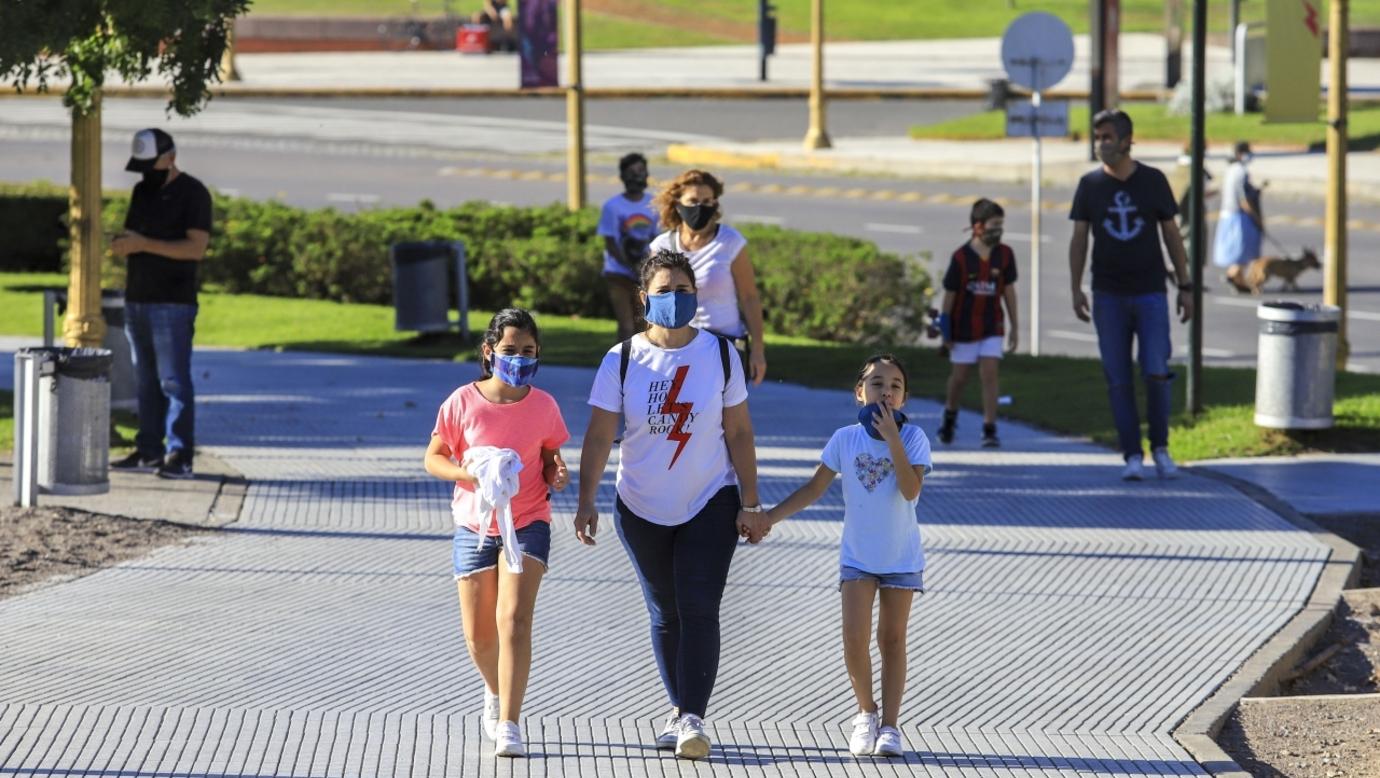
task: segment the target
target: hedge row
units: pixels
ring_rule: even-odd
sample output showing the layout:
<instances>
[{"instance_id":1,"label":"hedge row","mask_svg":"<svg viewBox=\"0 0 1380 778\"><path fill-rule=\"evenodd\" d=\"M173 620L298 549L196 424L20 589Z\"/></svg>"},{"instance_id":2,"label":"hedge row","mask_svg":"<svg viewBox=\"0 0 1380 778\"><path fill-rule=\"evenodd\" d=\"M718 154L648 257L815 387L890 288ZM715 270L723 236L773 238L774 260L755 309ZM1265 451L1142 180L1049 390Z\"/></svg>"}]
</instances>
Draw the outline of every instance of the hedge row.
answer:
<instances>
[{"instance_id":1,"label":"hedge row","mask_svg":"<svg viewBox=\"0 0 1380 778\"><path fill-rule=\"evenodd\" d=\"M275 202L216 196L212 243L202 270L202 281L230 292L374 303L391 303L391 275L387 250L392 243L421 240L459 240L466 243L472 306L486 310L514 304L547 313L610 316L607 294L600 276L602 241L595 233L597 214L590 210L571 212L559 205L518 209L475 202L444 210L425 202L413 208L386 208L346 214L331 209L307 210ZM920 265L859 239L755 225L744 225L770 331L824 339L909 341L920 331L930 279ZM66 196L58 189L0 188L0 245L9 249L0 256L0 270L58 269L64 259ZM108 195L102 215L108 235L118 233L128 204L125 195ZM123 263L109 255L103 273L106 286L122 286Z\"/></svg>"}]
</instances>

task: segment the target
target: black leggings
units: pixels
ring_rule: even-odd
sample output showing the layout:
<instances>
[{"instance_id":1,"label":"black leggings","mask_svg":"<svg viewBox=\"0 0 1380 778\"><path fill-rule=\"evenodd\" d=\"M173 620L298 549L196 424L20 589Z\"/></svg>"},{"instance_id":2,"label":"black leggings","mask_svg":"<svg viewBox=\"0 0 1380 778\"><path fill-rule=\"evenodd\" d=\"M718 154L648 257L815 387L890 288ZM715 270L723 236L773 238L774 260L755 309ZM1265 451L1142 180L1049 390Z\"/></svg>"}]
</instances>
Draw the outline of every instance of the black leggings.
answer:
<instances>
[{"instance_id":1,"label":"black leggings","mask_svg":"<svg viewBox=\"0 0 1380 778\"><path fill-rule=\"evenodd\" d=\"M655 524L633 514L620 498L616 503L615 524L619 536L639 576L651 622L651 638L658 669L671 702L683 712L704 717L716 677L720 650L720 604L733 554L738 544L737 515L741 504L737 486L725 486L688 522L673 527Z\"/></svg>"}]
</instances>

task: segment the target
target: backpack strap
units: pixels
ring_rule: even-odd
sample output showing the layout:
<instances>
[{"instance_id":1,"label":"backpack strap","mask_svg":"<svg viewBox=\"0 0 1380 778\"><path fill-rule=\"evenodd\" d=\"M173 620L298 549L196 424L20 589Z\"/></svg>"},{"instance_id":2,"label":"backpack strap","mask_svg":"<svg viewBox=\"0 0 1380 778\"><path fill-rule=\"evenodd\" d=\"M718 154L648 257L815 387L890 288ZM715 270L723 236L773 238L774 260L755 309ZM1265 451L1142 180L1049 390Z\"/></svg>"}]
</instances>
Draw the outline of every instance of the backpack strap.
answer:
<instances>
[{"instance_id":1,"label":"backpack strap","mask_svg":"<svg viewBox=\"0 0 1380 778\"><path fill-rule=\"evenodd\" d=\"M620 348L620 365L619 369L620 385L620 395L623 391L623 388L625 383L631 355L631 338L621 341Z\"/></svg>"},{"instance_id":2,"label":"backpack strap","mask_svg":"<svg viewBox=\"0 0 1380 778\"><path fill-rule=\"evenodd\" d=\"M728 339L722 336L716 336L718 341L723 375L724 387L724 393L727 390L731 375L730 356L731 347Z\"/></svg>"}]
</instances>

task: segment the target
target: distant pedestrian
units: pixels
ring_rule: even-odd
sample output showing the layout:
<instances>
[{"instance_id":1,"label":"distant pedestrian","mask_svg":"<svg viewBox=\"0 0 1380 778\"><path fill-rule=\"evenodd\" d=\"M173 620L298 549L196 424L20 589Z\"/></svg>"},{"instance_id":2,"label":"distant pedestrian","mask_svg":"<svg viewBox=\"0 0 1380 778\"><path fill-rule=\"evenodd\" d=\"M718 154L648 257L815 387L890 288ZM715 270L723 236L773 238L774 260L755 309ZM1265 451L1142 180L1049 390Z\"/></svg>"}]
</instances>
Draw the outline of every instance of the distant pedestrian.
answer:
<instances>
[{"instance_id":1,"label":"distant pedestrian","mask_svg":"<svg viewBox=\"0 0 1380 778\"><path fill-rule=\"evenodd\" d=\"M657 233L658 213L648 189L648 171L646 158L638 153L629 153L619 160L619 175L625 191L610 198L603 205L597 231L604 241L603 275L608 285L610 300L617 323L617 339L622 342L639 331L643 322L638 290L638 267L648 254L649 246Z\"/></svg>"},{"instance_id":2,"label":"distant pedestrian","mask_svg":"<svg viewBox=\"0 0 1380 778\"><path fill-rule=\"evenodd\" d=\"M441 406L424 459L425 470L434 477L454 484L451 507L455 530L452 547L453 572L457 583L464 632L471 659L484 681L483 730L495 743L495 756L526 757L519 718L529 678L532 647L532 621L539 587L548 564L551 541L549 489L564 490L570 477L558 449L570 437L553 396L531 385L539 364L540 338L535 319L524 309L505 309L493 316L480 348L482 379L457 388Z\"/></svg>"},{"instance_id":3,"label":"distant pedestrian","mask_svg":"<svg viewBox=\"0 0 1380 778\"><path fill-rule=\"evenodd\" d=\"M132 154L125 169L143 175L131 194L123 230L110 243L113 254L127 258L125 332L130 343L136 378L138 423L135 452L111 464L114 469L154 471L162 478L192 479L195 448L195 395L191 364L193 339L198 308L198 269L207 252L212 224L212 197L201 182L176 166L177 152L171 135L154 127L135 133Z\"/></svg>"},{"instance_id":4,"label":"distant pedestrian","mask_svg":"<svg viewBox=\"0 0 1380 778\"><path fill-rule=\"evenodd\" d=\"M1240 140L1234 147L1233 159L1223 179L1220 206L1213 247L1213 264L1225 269L1226 279L1240 292L1251 292L1244 276L1244 270L1249 263L1261 256L1261 242L1264 229L1263 216L1260 209L1260 191L1251 182L1248 169L1252 156L1249 144Z\"/></svg>"},{"instance_id":5,"label":"distant pedestrian","mask_svg":"<svg viewBox=\"0 0 1380 778\"><path fill-rule=\"evenodd\" d=\"M581 454L579 502L573 526L579 541L593 546L599 521L596 497L621 418L626 429L619 446L614 525L638 578L651 624L652 650L672 710L654 745L689 760L708 757L712 746L704 721L716 679L720 656L720 606L738 539L763 513L758 501L756 457L742 366L726 340L689 325L697 309L695 274L686 255L659 249L641 265L641 299L647 312L647 330L611 348L602 361L590 391L591 415Z\"/></svg>"},{"instance_id":6,"label":"distant pedestrian","mask_svg":"<svg viewBox=\"0 0 1380 778\"><path fill-rule=\"evenodd\" d=\"M1176 307L1184 323L1194 315L1192 289L1182 240L1175 220L1177 205L1164 174L1131 158L1133 123L1128 115L1119 110L1107 110L1094 116L1094 136L1102 166L1080 178L1069 217L1075 222L1069 250L1072 309L1080 321L1094 321L1111 408L1124 464L1122 479L1140 481L1143 477L1143 448L1132 368L1132 344L1134 340L1145 386L1148 432L1155 468L1161 478L1174 478L1178 471L1168 451L1172 380L1170 322L1165 292L1166 270L1160 239L1168 247L1178 285ZM1081 287L1091 232L1092 236L1092 305Z\"/></svg>"},{"instance_id":7,"label":"distant pedestrian","mask_svg":"<svg viewBox=\"0 0 1380 778\"><path fill-rule=\"evenodd\" d=\"M947 444L953 442L961 396L975 364L979 365L984 421L981 443L984 448L1000 447L996 423L999 365L1004 352L1014 352L1018 345L1017 295L1015 289L1017 274L1014 251L1001 241L1004 225L1004 211L1000 205L986 198L974 202L969 219L972 237L954 252L943 280L944 292L940 328L953 365L947 388L944 415L938 435L941 442ZM1005 329L1005 320L1009 317L1009 330Z\"/></svg>"},{"instance_id":8,"label":"distant pedestrian","mask_svg":"<svg viewBox=\"0 0 1380 778\"><path fill-rule=\"evenodd\" d=\"M867 358L855 381L855 399L862 407L860 422L837 429L825 447L813 478L767 512L765 523L750 526L749 541L760 541L771 527L818 501L841 473L843 480L844 517L839 562L839 589L842 594L842 625L845 666L859 710L851 720L850 750L854 755L903 756L905 749L898 722L906 682L907 630L914 593L924 591L925 556L916 511L925 475L932 469L929 440L918 426L906 422L900 412L908 396L907 374L899 360L887 353ZM881 660L881 707L875 699L871 655L873 606L880 599L876 638Z\"/></svg>"},{"instance_id":9,"label":"distant pedestrian","mask_svg":"<svg viewBox=\"0 0 1380 778\"><path fill-rule=\"evenodd\" d=\"M664 249L683 253L688 256L695 272L699 306L691 326L730 339L745 358L748 379L758 386L764 379L767 367L763 337L764 324L762 303L753 266L748 254L746 238L734 228L721 222L723 215L720 199L725 191L722 182L712 174L699 170L688 170L669 183L657 196L656 202L665 232L656 238L651 247L652 252Z\"/></svg>"}]
</instances>

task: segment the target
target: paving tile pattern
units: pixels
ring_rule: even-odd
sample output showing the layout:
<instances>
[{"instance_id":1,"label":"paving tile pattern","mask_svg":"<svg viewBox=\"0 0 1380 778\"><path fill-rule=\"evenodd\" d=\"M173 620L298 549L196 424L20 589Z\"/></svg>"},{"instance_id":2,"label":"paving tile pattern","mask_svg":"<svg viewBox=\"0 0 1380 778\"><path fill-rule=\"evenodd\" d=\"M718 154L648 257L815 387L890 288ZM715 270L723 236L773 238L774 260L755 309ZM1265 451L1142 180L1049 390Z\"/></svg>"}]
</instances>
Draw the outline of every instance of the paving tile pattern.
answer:
<instances>
[{"instance_id":1,"label":"paving tile pattern","mask_svg":"<svg viewBox=\"0 0 1380 778\"><path fill-rule=\"evenodd\" d=\"M719 750L706 764L682 764L649 747L666 706L652 660L640 593L611 523L612 472L600 487L603 522L597 547L581 547L569 529L576 489L557 494L552 562L538 603L534 664L524 723L534 759L496 762L480 734L477 710L482 686L466 655L449 563L448 488L421 472L421 455L440 401L473 366L308 355L198 352L201 440L252 481L240 520L226 530L75 581L0 602L0 775L216 776L755 775L1202 775L1167 732L1300 607L1326 560L1327 548L1219 482L1194 478L1123 485L1107 452L1008 424L1000 453L976 448L977 420L963 417L958 445L938 451L920 505L930 567L912 615L903 728L911 750L905 760L853 760L842 729L854 708L842 665L836 575L842 503L838 487L759 546L738 548L725 599L723 655L709 722ZM765 502L777 502L809 476L828 434L853 414L850 395L777 385L752 392ZM591 371L547 367L539 383L558 397L575 436L565 453L576 470ZM932 431L939 408L913 401L911 418Z\"/></svg>"}]
</instances>

